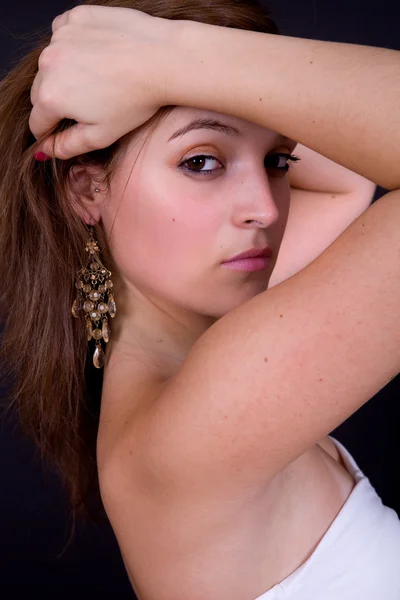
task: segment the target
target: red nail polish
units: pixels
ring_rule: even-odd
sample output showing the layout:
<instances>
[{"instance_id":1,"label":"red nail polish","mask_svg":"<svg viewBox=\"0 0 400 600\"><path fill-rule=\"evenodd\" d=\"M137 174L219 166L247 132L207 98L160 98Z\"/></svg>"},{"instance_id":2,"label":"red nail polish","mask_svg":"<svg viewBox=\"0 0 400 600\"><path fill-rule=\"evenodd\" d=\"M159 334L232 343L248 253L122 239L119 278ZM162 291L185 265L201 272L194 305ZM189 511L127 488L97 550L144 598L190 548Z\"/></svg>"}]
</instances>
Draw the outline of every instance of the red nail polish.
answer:
<instances>
[{"instance_id":1,"label":"red nail polish","mask_svg":"<svg viewBox=\"0 0 400 600\"><path fill-rule=\"evenodd\" d=\"M39 152L34 155L34 158L39 161L45 161L50 158L45 154L43 152Z\"/></svg>"}]
</instances>

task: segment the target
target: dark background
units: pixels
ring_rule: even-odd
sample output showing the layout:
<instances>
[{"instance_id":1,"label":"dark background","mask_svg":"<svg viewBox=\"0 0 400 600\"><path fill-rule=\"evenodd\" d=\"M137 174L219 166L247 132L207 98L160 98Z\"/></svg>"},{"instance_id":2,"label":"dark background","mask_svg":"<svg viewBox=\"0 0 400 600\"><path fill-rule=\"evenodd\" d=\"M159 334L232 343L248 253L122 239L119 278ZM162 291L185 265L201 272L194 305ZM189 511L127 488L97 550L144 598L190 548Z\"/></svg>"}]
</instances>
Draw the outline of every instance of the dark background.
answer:
<instances>
[{"instance_id":1,"label":"dark background","mask_svg":"<svg viewBox=\"0 0 400 600\"><path fill-rule=\"evenodd\" d=\"M135 598L125 571L116 540L108 521L96 527L92 525L78 526L75 542L61 558L56 558L65 547L70 521L64 494L57 479L49 465L42 464L29 441L22 438L17 423L13 424L0 418L0 594L2 599L24 598L27 591L32 598L50 599L84 599L89 593L98 598ZM400 50L399 24L400 3L388 0L378 2L353 0L269 0L268 4L283 35L383 47ZM400 513L400 434L399 377L397 377L336 430L331 433L346 446L369 478L385 504ZM31 47L33 33L51 31L51 20L75 4L61 0L49 0L4 2L0 0L0 79ZM375 201L386 191L378 188Z\"/></svg>"}]
</instances>

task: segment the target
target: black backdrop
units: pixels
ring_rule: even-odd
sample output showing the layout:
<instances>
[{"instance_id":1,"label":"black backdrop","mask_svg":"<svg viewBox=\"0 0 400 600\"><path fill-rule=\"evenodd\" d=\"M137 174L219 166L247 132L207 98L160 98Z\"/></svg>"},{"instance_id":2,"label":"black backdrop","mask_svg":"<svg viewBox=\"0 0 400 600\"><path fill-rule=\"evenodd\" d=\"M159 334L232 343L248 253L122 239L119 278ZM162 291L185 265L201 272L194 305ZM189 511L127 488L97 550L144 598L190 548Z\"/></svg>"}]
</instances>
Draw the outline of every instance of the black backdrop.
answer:
<instances>
[{"instance_id":1,"label":"black backdrop","mask_svg":"<svg viewBox=\"0 0 400 600\"><path fill-rule=\"evenodd\" d=\"M0 597L5 600L23 597L26 591L34 598L49 599L86 598L88 592L99 598L135 598L125 571L114 534L108 522L96 527L91 525L78 527L76 541L61 558L57 558L65 546L70 524L64 494L56 477L49 466L38 460L29 441L23 439L16 423L12 424L9 419L0 419ZM283 35L384 47L400 50L399 22L400 18L400 3L389 0L381 0L378 4L369 0L302 0L271 0L267 3ZM343 424L331 433L349 449L371 481L385 504L393 508L400 514L400 435L399 377L397 377ZM0 77L29 50L32 31L50 31L51 19L75 5L64 0L39 0L33 3L26 0L10 2L0 1ZM386 191L378 188L376 200Z\"/></svg>"}]
</instances>

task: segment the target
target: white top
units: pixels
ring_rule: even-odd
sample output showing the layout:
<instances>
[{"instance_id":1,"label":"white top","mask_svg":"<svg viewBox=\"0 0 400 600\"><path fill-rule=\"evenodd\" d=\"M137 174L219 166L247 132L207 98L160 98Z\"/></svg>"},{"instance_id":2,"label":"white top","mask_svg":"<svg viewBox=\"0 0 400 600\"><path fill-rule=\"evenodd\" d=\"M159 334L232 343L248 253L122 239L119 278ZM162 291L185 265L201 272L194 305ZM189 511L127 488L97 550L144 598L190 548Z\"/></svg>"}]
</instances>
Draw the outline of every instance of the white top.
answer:
<instances>
[{"instance_id":1,"label":"white top","mask_svg":"<svg viewBox=\"0 0 400 600\"><path fill-rule=\"evenodd\" d=\"M400 520L396 512L383 504L375 489L356 463L347 449L335 438L328 436L335 444L343 458L345 464L357 483L342 508L318 545L306 562L281 582L275 585L254 600L400 600Z\"/></svg>"}]
</instances>

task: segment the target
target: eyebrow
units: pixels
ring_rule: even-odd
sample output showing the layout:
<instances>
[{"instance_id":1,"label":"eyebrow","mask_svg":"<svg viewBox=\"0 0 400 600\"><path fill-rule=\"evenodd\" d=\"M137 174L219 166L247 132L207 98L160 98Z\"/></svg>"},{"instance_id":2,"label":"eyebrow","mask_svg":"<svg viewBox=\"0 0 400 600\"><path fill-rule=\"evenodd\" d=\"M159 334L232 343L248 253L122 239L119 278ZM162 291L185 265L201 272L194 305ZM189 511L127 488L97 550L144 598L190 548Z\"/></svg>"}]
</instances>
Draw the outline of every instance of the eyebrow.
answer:
<instances>
[{"instance_id":1,"label":"eyebrow","mask_svg":"<svg viewBox=\"0 0 400 600\"><path fill-rule=\"evenodd\" d=\"M197 118L178 130L169 138L168 143L173 140L186 134L193 130L206 129L217 131L229 136L243 137L244 134L240 130L235 127L222 122L216 119L204 118ZM287 136L277 133L276 137L280 138L284 141L292 141Z\"/></svg>"},{"instance_id":2,"label":"eyebrow","mask_svg":"<svg viewBox=\"0 0 400 600\"><path fill-rule=\"evenodd\" d=\"M199 118L192 121L188 124L178 130L169 138L168 143L173 140L186 134L191 131L201 129L206 129L218 131L227 135L234 136L241 136L243 135L241 131L234 127L221 122L221 121L215 119L203 118Z\"/></svg>"}]
</instances>

